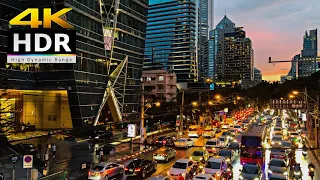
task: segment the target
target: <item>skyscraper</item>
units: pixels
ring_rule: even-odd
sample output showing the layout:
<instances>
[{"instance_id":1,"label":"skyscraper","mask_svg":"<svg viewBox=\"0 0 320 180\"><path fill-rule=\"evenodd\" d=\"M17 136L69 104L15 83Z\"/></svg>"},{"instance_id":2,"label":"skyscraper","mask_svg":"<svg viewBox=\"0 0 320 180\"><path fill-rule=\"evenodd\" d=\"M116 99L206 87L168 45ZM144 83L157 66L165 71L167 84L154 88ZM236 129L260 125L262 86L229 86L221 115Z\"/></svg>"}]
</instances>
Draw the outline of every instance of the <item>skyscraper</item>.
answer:
<instances>
[{"instance_id":1,"label":"skyscraper","mask_svg":"<svg viewBox=\"0 0 320 180\"><path fill-rule=\"evenodd\" d=\"M254 68L254 82L255 80L257 84L258 83L262 81L262 75L260 70L256 68Z\"/></svg>"},{"instance_id":2,"label":"skyscraper","mask_svg":"<svg viewBox=\"0 0 320 180\"><path fill-rule=\"evenodd\" d=\"M318 43L317 38L317 29L313 29L315 30L310 30L309 35L307 31L306 31L304 36L303 39L303 49L301 52L301 57L299 62L298 63L298 77L304 77L309 76L315 72L316 72L318 68L318 63L315 61L313 61L311 60L317 58L317 53L318 49L317 44Z\"/></svg>"},{"instance_id":3,"label":"skyscraper","mask_svg":"<svg viewBox=\"0 0 320 180\"><path fill-rule=\"evenodd\" d=\"M6 83L11 85L9 91L10 97L14 97L14 107L21 108L21 112L15 117L17 121L30 122L31 125L42 128L44 124L50 124L44 128L82 127L91 124L96 116L109 81L108 66L110 63L112 71L122 61L125 56L129 56L129 61L127 71L127 86L116 93L122 97L117 100L124 104L123 113L132 113L133 110L137 111L139 106L139 93L143 62L146 18L147 8L147 2L143 0L128 1L124 0L119 1L119 10L117 11L118 21L114 35L115 42L113 47L114 53L110 62L110 44L106 43L103 31L112 28L113 24L105 25L103 16L107 11L111 14L115 14L113 7L111 9L112 0L104 0L102 4L98 1L56 0L2 0L0 3L0 70L9 74L10 78ZM5 31L9 28L8 21L25 9L32 8L46 7L53 8L53 13L63 8L68 7L74 9L67 13L65 19L74 26L77 33L77 64L6 64L6 40ZM103 111L100 119L104 121L108 115L109 108L107 104Z\"/></svg>"},{"instance_id":4,"label":"skyscraper","mask_svg":"<svg viewBox=\"0 0 320 180\"><path fill-rule=\"evenodd\" d=\"M208 50L207 48L208 44L207 39L208 41L208 25L209 11L208 7L209 3L208 0L199 0L198 19L198 67L199 69L198 70L199 78L207 78L208 76L208 68L207 64L208 64L207 60L208 54L207 55Z\"/></svg>"},{"instance_id":5,"label":"skyscraper","mask_svg":"<svg viewBox=\"0 0 320 180\"><path fill-rule=\"evenodd\" d=\"M236 81L243 80L252 81L254 77L254 71L253 73L254 65L254 59L252 45L252 41L248 38L246 36L245 32L242 27L235 27L235 25L227 16L223 16L225 17L219 22L214 31L215 34L214 39L214 51L215 57L214 61L215 65L215 75L217 80L230 81Z\"/></svg>"},{"instance_id":6,"label":"skyscraper","mask_svg":"<svg viewBox=\"0 0 320 180\"><path fill-rule=\"evenodd\" d=\"M208 66L207 64L208 70L208 77L211 79L215 79L215 52L214 54L215 50L215 43L214 34L214 30L212 30L209 32L208 49Z\"/></svg>"},{"instance_id":7,"label":"skyscraper","mask_svg":"<svg viewBox=\"0 0 320 180\"><path fill-rule=\"evenodd\" d=\"M292 77L292 79L296 79L297 77L297 63L296 61L300 60L300 54L295 55L292 59L294 61L292 62L291 63L291 67L289 71L287 76L290 77Z\"/></svg>"},{"instance_id":8,"label":"skyscraper","mask_svg":"<svg viewBox=\"0 0 320 180\"><path fill-rule=\"evenodd\" d=\"M149 3L147 28L145 49L144 70L160 69L175 72L177 78L177 82L191 82L197 80L197 73L196 40L196 2L193 0L180 1L176 0L150 0Z\"/></svg>"}]
</instances>

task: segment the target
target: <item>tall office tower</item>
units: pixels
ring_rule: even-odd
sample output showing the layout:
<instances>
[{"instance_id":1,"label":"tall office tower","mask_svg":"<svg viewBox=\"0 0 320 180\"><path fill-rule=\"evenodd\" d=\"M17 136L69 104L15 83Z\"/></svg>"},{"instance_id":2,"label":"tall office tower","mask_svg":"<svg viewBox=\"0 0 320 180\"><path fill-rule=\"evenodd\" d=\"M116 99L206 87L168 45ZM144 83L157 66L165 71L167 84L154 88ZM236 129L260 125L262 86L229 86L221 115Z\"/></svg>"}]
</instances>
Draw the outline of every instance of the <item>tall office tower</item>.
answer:
<instances>
[{"instance_id":1,"label":"tall office tower","mask_svg":"<svg viewBox=\"0 0 320 180\"><path fill-rule=\"evenodd\" d=\"M208 17L209 15L208 20L209 32L210 34L210 31L214 29L214 0L208 0Z\"/></svg>"},{"instance_id":2,"label":"tall office tower","mask_svg":"<svg viewBox=\"0 0 320 180\"><path fill-rule=\"evenodd\" d=\"M300 54L298 54L296 55L292 58L293 62L291 62L291 67L289 71L287 76L291 78L292 79L296 79L297 77L297 62L295 62L300 60Z\"/></svg>"},{"instance_id":3,"label":"tall office tower","mask_svg":"<svg viewBox=\"0 0 320 180\"><path fill-rule=\"evenodd\" d=\"M317 43L318 43L317 38L317 29L313 29L315 30L310 30L309 35L307 31L306 31L304 36L303 39L303 49L301 52L301 58L299 62L298 63L298 77L304 77L309 76L315 72L316 72L318 68L318 64L316 61L312 61L312 59L316 59L317 57L317 50L318 52Z\"/></svg>"},{"instance_id":4,"label":"tall office tower","mask_svg":"<svg viewBox=\"0 0 320 180\"><path fill-rule=\"evenodd\" d=\"M214 61L215 65L215 78L218 80L228 81L249 80L249 81L253 80L254 74L253 70L254 66L252 43L250 39L246 37L245 33L242 29L242 27L235 27L235 25L227 16L223 16L225 17L219 22L214 31L214 51L215 57Z\"/></svg>"},{"instance_id":5,"label":"tall office tower","mask_svg":"<svg viewBox=\"0 0 320 180\"><path fill-rule=\"evenodd\" d=\"M148 18L145 51L144 70L160 69L170 71L174 71L177 77L177 82L191 82L197 79L196 37L196 5L194 0L187 0L183 1L177 0L149 0Z\"/></svg>"},{"instance_id":6,"label":"tall office tower","mask_svg":"<svg viewBox=\"0 0 320 180\"><path fill-rule=\"evenodd\" d=\"M258 83L262 81L262 75L260 70L256 68L254 68L254 82L255 80L257 84Z\"/></svg>"},{"instance_id":7,"label":"tall office tower","mask_svg":"<svg viewBox=\"0 0 320 180\"><path fill-rule=\"evenodd\" d=\"M139 94L141 73L143 60L144 44L144 27L146 23L147 3L143 0L137 0L131 1L121 0L119 4L117 30L114 34L115 43L113 47L114 51L112 60L110 63L110 49L105 41L103 30L110 28L105 25L101 12L108 10L108 4L112 4L112 0L104 0L102 5L98 0L87 1L83 0L2 0L0 4L0 33L9 28L8 21L26 8L40 8L47 7L53 9L53 13L67 7L74 9L67 13L64 18L72 25L77 32L76 43L77 49L77 64L6 64L6 53L1 52L1 59L0 70L6 72L10 76L9 81L4 83L10 84L12 89L8 90L13 106L21 112L16 115L15 119L26 124L28 122L38 128L46 128L81 127L92 124L96 116L109 81L108 66L111 62L115 67L125 55L129 56L127 85L126 94L122 94L125 98L126 105L124 111L131 113L133 109L137 110L139 99ZM99 119L103 121L108 118L110 109L106 104ZM0 36L2 46L7 40L5 36ZM106 6L103 11L101 5ZM113 13L114 8L109 11ZM120 91L119 94L124 93Z\"/></svg>"},{"instance_id":8,"label":"tall office tower","mask_svg":"<svg viewBox=\"0 0 320 180\"><path fill-rule=\"evenodd\" d=\"M208 49L208 77L211 79L215 79L215 52L214 54L215 48L213 47L215 47L214 30L212 30L209 32Z\"/></svg>"},{"instance_id":9,"label":"tall office tower","mask_svg":"<svg viewBox=\"0 0 320 180\"><path fill-rule=\"evenodd\" d=\"M206 49L208 37L208 27L209 11L208 7L209 3L208 0L199 0L198 3L199 8L198 9L198 57L198 68L199 80L202 78L207 78L208 76L208 66L205 65L209 63L207 61L208 53L207 55L208 49Z\"/></svg>"}]
</instances>

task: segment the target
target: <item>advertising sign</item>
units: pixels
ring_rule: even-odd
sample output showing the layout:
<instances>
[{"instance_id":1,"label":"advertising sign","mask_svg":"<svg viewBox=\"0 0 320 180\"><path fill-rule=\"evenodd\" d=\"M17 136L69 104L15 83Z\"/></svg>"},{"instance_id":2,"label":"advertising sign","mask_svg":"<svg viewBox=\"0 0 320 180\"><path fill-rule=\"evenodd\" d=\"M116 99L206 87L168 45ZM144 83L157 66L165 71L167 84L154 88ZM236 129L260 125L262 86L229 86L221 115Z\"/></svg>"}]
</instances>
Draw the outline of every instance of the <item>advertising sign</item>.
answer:
<instances>
[{"instance_id":1,"label":"advertising sign","mask_svg":"<svg viewBox=\"0 0 320 180\"><path fill-rule=\"evenodd\" d=\"M136 137L136 125L134 124L128 124L128 135L127 136L132 138Z\"/></svg>"},{"instance_id":2,"label":"advertising sign","mask_svg":"<svg viewBox=\"0 0 320 180\"><path fill-rule=\"evenodd\" d=\"M32 168L33 166L33 155L24 155L23 158L23 168Z\"/></svg>"}]
</instances>

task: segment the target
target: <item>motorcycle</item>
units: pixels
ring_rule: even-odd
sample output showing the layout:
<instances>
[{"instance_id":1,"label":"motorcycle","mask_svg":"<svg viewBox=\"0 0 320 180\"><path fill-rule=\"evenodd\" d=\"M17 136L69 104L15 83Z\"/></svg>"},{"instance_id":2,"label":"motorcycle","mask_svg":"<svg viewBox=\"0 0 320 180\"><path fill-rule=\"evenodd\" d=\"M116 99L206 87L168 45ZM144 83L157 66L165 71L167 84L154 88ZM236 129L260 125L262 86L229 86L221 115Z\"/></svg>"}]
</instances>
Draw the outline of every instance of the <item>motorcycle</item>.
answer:
<instances>
[{"instance_id":1,"label":"motorcycle","mask_svg":"<svg viewBox=\"0 0 320 180\"><path fill-rule=\"evenodd\" d=\"M314 168L310 168L309 171L309 175L311 178L312 180L314 176Z\"/></svg>"},{"instance_id":2,"label":"motorcycle","mask_svg":"<svg viewBox=\"0 0 320 180\"><path fill-rule=\"evenodd\" d=\"M308 151L304 150L303 149L302 154L306 160L307 153L307 152Z\"/></svg>"},{"instance_id":3,"label":"motorcycle","mask_svg":"<svg viewBox=\"0 0 320 180\"><path fill-rule=\"evenodd\" d=\"M302 179L302 172L300 167L298 166L294 166L292 169L293 172L292 177L294 180L297 180Z\"/></svg>"}]
</instances>

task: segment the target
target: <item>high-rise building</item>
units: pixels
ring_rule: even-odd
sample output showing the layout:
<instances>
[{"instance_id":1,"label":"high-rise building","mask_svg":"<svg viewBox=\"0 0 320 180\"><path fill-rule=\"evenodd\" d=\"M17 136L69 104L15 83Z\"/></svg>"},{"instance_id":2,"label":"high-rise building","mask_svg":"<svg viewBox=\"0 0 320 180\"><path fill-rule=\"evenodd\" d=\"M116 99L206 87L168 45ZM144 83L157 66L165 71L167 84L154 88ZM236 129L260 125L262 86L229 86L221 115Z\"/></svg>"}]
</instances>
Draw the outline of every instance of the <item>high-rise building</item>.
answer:
<instances>
[{"instance_id":1,"label":"high-rise building","mask_svg":"<svg viewBox=\"0 0 320 180\"><path fill-rule=\"evenodd\" d=\"M124 103L123 113L130 113L139 107L139 93L142 70L144 51L146 16L148 6L146 1L142 0L127 1L123 0L119 0L119 10L115 13L111 7L112 0L97 1L73 0L1 0L0 5L0 70L7 73L10 77L6 83L10 85L11 89L8 89L8 99L12 99L12 106L20 111L14 117L17 121L34 125L38 128L46 128L81 127L92 124L96 116L107 86L109 78L108 65L112 63L111 70L115 68L125 56L129 56L127 71L127 84L123 91L116 92L124 98ZM25 9L32 8L41 8L45 7L53 9L53 13L63 8L68 7L74 9L66 14L65 18L70 24L74 26L77 33L76 41L77 51L77 64L6 64L6 40L5 31L9 28L8 21ZM118 15L118 21L114 35L114 41L112 61L110 63L110 50L109 45L106 41L103 31L112 27L112 25L106 25L102 12L108 12ZM110 108L106 105L101 113L100 120L110 119Z\"/></svg>"},{"instance_id":2,"label":"high-rise building","mask_svg":"<svg viewBox=\"0 0 320 180\"><path fill-rule=\"evenodd\" d=\"M208 0L208 16L209 14L208 20L209 32L210 34L210 31L214 29L214 0Z\"/></svg>"},{"instance_id":3,"label":"high-rise building","mask_svg":"<svg viewBox=\"0 0 320 180\"><path fill-rule=\"evenodd\" d=\"M194 0L187 0L183 1L173 0L150 0L149 3L147 28L145 49L144 70L160 69L175 72L177 78L177 82L191 82L197 80L197 75L196 38L196 4Z\"/></svg>"},{"instance_id":4,"label":"high-rise building","mask_svg":"<svg viewBox=\"0 0 320 180\"><path fill-rule=\"evenodd\" d=\"M318 68L318 64L316 61L318 50L317 43L318 43L317 38L317 29L313 29L315 30L310 30L309 35L307 31L306 30L305 34L303 38L303 49L301 52L301 57L299 62L298 63L298 77L304 77L309 76L315 72L316 72ZM311 60L313 60L314 58L314 61Z\"/></svg>"},{"instance_id":5,"label":"high-rise building","mask_svg":"<svg viewBox=\"0 0 320 180\"><path fill-rule=\"evenodd\" d=\"M287 76L289 76L293 78L291 79L296 79L297 77L297 62L295 62L300 60L300 54L295 55L292 59L293 61L291 63L291 67L289 71Z\"/></svg>"},{"instance_id":6,"label":"high-rise building","mask_svg":"<svg viewBox=\"0 0 320 180\"><path fill-rule=\"evenodd\" d=\"M207 50L208 42L208 27L209 29L208 23L209 13L209 9L208 4L209 6L209 1L207 0L199 0L198 3L199 3L198 16L198 69L199 79L208 77L208 65L207 67L208 61L208 48Z\"/></svg>"},{"instance_id":7,"label":"high-rise building","mask_svg":"<svg viewBox=\"0 0 320 180\"><path fill-rule=\"evenodd\" d=\"M208 77L211 79L215 79L215 56L214 52L215 50L214 46L215 47L214 30L212 30L209 32L208 49L208 66L207 64L208 70Z\"/></svg>"},{"instance_id":8,"label":"high-rise building","mask_svg":"<svg viewBox=\"0 0 320 180\"><path fill-rule=\"evenodd\" d=\"M224 18L220 21L216 27L215 31L214 42L214 48L215 60L214 58L215 66L215 75L217 80L230 81L237 81L241 80L252 81L254 77L254 62L252 45L252 41L248 38L246 36L245 32L242 27L235 27L235 24L231 20L224 16Z\"/></svg>"},{"instance_id":9,"label":"high-rise building","mask_svg":"<svg viewBox=\"0 0 320 180\"><path fill-rule=\"evenodd\" d=\"M257 84L258 83L262 81L262 74L260 70L256 68L254 68L254 80Z\"/></svg>"}]
</instances>

